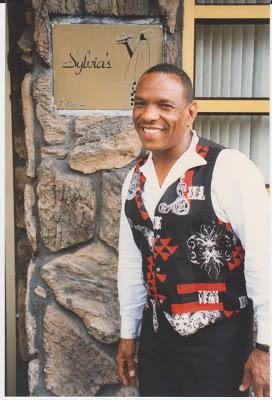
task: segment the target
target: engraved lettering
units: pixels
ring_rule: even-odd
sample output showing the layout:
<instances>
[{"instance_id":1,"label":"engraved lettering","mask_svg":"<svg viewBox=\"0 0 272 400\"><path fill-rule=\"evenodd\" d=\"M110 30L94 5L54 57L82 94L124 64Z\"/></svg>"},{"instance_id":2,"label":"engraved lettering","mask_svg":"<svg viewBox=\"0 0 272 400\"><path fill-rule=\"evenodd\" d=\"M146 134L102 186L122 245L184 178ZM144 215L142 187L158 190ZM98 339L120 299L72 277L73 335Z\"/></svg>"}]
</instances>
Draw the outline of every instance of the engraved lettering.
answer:
<instances>
[{"instance_id":1,"label":"engraved lettering","mask_svg":"<svg viewBox=\"0 0 272 400\"><path fill-rule=\"evenodd\" d=\"M92 56L91 50L89 50L84 53L82 58L79 52L75 52L74 55L71 51L69 54L70 60L66 61L62 64L62 68L70 68L75 69L75 75L80 75L84 69L110 69L112 68L112 64L110 59L109 58L109 54L110 53L106 52L105 57Z\"/></svg>"}]
</instances>

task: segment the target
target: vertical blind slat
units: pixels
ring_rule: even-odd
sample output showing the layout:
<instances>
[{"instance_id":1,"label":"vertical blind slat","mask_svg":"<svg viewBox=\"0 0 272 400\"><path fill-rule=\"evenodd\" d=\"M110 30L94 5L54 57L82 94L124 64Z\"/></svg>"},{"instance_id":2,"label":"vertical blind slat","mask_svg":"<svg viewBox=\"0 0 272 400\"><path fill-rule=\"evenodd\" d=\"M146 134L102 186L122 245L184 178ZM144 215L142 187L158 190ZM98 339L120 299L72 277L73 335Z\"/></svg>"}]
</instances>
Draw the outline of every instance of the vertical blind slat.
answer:
<instances>
[{"instance_id":1,"label":"vertical blind slat","mask_svg":"<svg viewBox=\"0 0 272 400\"><path fill-rule=\"evenodd\" d=\"M196 42L196 54L197 52L199 58L199 62L195 65L195 86L199 88L199 96L202 96L203 90L203 72L204 58L203 60L204 54L204 46L203 29L203 25L199 26L198 35L198 39Z\"/></svg>"},{"instance_id":2,"label":"vertical blind slat","mask_svg":"<svg viewBox=\"0 0 272 400\"><path fill-rule=\"evenodd\" d=\"M212 63L212 34L210 26L206 26L204 30L204 40L203 61L203 95L209 97L211 96L211 85Z\"/></svg>"},{"instance_id":3,"label":"vertical blind slat","mask_svg":"<svg viewBox=\"0 0 272 400\"><path fill-rule=\"evenodd\" d=\"M249 157L250 157L250 120L249 118L245 116L241 116L240 119L240 129L239 146L239 150L240 150Z\"/></svg>"},{"instance_id":4,"label":"vertical blind slat","mask_svg":"<svg viewBox=\"0 0 272 400\"><path fill-rule=\"evenodd\" d=\"M252 97L253 93L253 82L254 60L254 45L255 25L246 25L243 30L243 43L242 66L242 97Z\"/></svg>"},{"instance_id":5,"label":"vertical blind slat","mask_svg":"<svg viewBox=\"0 0 272 400\"><path fill-rule=\"evenodd\" d=\"M222 74L221 74L223 78L221 82L221 88L220 95L226 97L230 97L231 93L231 61L232 37L229 33L229 31L226 26L223 26L222 39Z\"/></svg>"},{"instance_id":6,"label":"vertical blind slat","mask_svg":"<svg viewBox=\"0 0 272 400\"><path fill-rule=\"evenodd\" d=\"M241 26L237 26L235 30L232 26L232 47L231 52L232 50L231 67L231 97L240 97L241 95L241 91L242 69L242 31Z\"/></svg>"},{"instance_id":7,"label":"vertical blind slat","mask_svg":"<svg viewBox=\"0 0 272 400\"><path fill-rule=\"evenodd\" d=\"M222 62L222 26L218 26L218 27L217 31L212 30L212 37L213 47L212 51L213 55L212 60L212 70L211 77L212 75L211 86L211 96L214 97L220 97L220 86L222 79L221 80Z\"/></svg>"}]
</instances>

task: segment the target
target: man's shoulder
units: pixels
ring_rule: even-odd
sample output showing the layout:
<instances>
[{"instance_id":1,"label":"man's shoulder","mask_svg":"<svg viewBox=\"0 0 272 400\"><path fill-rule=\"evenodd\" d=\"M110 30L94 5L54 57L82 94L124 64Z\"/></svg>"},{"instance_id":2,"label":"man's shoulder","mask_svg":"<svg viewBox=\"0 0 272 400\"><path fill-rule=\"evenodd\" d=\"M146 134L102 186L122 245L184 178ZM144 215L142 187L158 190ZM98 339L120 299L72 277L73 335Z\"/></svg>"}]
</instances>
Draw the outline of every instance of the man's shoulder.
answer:
<instances>
[{"instance_id":1,"label":"man's shoulder","mask_svg":"<svg viewBox=\"0 0 272 400\"><path fill-rule=\"evenodd\" d=\"M144 155L144 156L137 160L136 161L135 165L129 170L124 180L123 187L125 190L126 188L128 189L129 184L134 174L146 161L148 157L148 154Z\"/></svg>"},{"instance_id":2,"label":"man's shoulder","mask_svg":"<svg viewBox=\"0 0 272 400\"><path fill-rule=\"evenodd\" d=\"M241 182L246 183L257 181L262 182L264 181L263 175L257 166L251 161L247 155L238 150L234 149L228 149L224 148L220 153L217 159L216 164L216 170L218 171L218 175L224 176L225 180L229 179L232 183L237 182L241 185Z\"/></svg>"},{"instance_id":3,"label":"man's shoulder","mask_svg":"<svg viewBox=\"0 0 272 400\"><path fill-rule=\"evenodd\" d=\"M226 147L225 148L222 144L221 146L220 144L213 141L207 139L203 137L200 137L198 143L198 145L205 146L207 146L211 148L221 149L225 149Z\"/></svg>"},{"instance_id":4,"label":"man's shoulder","mask_svg":"<svg viewBox=\"0 0 272 400\"><path fill-rule=\"evenodd\" d=\"M202 137L199 137L198 145L202 146L206 146L210 148L215 150L216 155L218 155L216 163L219 164L224 165L229 173L234 172L235 176L237 173L237 169L241 168L244 171L248 173L249 170L253 170L258 173L260 172L257 166L251 161L247 155L240 151L236 149L232 149L224 146L215 142Z\"/></svg>"}]
</instances>

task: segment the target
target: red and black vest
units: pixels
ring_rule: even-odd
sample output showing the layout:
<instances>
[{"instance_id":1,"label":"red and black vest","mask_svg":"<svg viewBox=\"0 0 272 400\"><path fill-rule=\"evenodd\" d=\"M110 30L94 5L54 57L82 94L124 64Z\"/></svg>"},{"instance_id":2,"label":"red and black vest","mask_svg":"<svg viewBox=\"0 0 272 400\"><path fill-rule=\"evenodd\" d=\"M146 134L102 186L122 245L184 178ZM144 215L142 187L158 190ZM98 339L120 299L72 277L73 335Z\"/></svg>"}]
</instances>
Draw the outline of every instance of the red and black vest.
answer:
<instances>
[{"instance_id":1,"label":"red and black vest","mask_svg":"<svg viewBox=\"0 0 272 400\"><path fill-rule=\"evenodd\" d=\"M144 206L141 195L145 182L145 176L141 173L140 168L145 162L147 157L143 158L136 166L131 181L125 206L125 212L131 228L135 242L141 253L143 274L147 290L147 296L154 308L163 312L175 330L185 336L194 333L201 328L223 318L230 317L248 304L244 273L244 250L240 241L233 231L230 225L219 220L214 211L211 199L211 185L212 175L216 159L223 147L204 139L200 138L196 148L197 153L206 159L207 164L191 168L182 176L169 186L156 206L153 223ZM154 329L158 329L156 315L153 314Z\"/></svg>"}]
</instances>

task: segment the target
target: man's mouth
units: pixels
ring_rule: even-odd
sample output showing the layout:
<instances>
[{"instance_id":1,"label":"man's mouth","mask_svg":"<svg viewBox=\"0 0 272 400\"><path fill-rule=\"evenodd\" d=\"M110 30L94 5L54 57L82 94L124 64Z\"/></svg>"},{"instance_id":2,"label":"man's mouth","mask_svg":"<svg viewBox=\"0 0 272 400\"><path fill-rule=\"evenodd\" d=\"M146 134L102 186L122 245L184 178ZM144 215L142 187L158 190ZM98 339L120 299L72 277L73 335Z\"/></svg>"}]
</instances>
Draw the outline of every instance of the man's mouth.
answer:
<instances>
[{"instance_id":1,"label":"man's mouth","mask_svg":"<svg viewBox=\"0 0 272 400\"><path fill-rule=\"evenodd\" d=\"M162 128L142 128L144 133L144 135L149 136L157 136L161 134L162 130Z\"/></svg>"}]
</instances>

